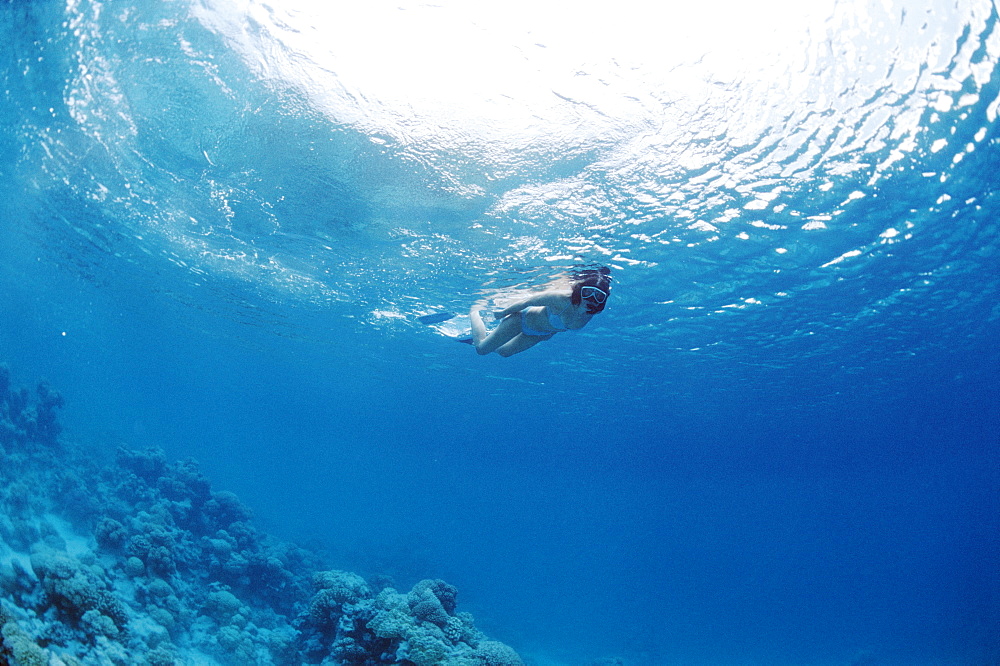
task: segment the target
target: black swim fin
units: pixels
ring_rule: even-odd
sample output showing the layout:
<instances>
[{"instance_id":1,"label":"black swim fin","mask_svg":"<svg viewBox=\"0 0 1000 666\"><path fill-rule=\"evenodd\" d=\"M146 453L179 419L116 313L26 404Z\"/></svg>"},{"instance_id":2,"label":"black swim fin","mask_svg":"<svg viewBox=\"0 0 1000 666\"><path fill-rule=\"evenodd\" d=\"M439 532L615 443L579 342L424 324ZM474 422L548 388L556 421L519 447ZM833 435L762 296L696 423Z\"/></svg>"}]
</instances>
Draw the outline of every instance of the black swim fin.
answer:
<instances>
[{"instance_id":1,"label":"black swim fin","mask_svg":"<svg viewBox=\"0 0 1000 666\"><path fill-rule=\"evenodd\" d=\"M420 316L418 317L418 321L424 324L429 325L442 322L447 321L455 317L456 313L441 312Z\"/></svg>"}]
</instances>

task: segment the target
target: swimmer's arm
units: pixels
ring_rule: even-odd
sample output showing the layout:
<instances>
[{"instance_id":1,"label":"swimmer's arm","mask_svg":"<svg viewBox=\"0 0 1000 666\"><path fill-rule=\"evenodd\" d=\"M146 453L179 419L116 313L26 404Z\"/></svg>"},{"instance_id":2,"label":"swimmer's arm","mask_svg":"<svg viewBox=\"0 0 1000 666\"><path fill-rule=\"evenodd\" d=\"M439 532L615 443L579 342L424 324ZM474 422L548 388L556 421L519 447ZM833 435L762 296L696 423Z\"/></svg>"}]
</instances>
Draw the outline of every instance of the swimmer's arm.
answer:
<instances>
[{"instance_id":1,"label":"swimmer's arm","mask_svg":"<svg viewBox=\"0 0 1000 666\"><path fill-rule=\"evenodd\" d=\"M504 309L494 313L495 318L499 320L509 315L523 310L529 307L541 306L552 307L564 307L570 297L570 292L561 290L550 290L537 293Z\"/></svg>"}]
</instances>

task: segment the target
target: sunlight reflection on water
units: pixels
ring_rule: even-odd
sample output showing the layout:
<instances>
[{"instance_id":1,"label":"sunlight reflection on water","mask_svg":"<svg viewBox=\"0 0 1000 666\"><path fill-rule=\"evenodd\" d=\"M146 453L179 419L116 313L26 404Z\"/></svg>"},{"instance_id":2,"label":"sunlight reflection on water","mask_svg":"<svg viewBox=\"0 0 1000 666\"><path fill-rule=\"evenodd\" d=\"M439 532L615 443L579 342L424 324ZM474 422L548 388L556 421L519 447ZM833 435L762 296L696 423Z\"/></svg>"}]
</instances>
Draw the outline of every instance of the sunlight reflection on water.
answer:
<instances>
[{"instance_id":1,"label":"sunlight reflection on water","mask_svg":"<svg viewBox=\"0 0 1000 666\"><path fill-rule=\"evenodd\" d=\"M187 275L189 289L222 283L227 299L338 307L351 321L388 331L403 330L414 313L463 310L486 282L503 286L538 284L577 262L600 261L616 268L615 326L638 347L725 348L717 320L739 314L742 334L768 337L777 316L791 331L834 330L874 307L939 287L964 244L978 233L981 245L994 248L997 240L975 224L986 202L975 161L988 158L998 101L995 71L1000 35L990 2L969 0L945 7L941 2L700 3L683 10L630 1L608 12L584 5L567 14L548 3L502 5L290 2L277 7L254 1L212 0L187 6L157 3L112 11L96 0L69 2L63 36L74 46L74 66L63 101L76 134L44 126L25 128L26 164L37 165L37 185L54 211L67 199L91 202L91 214L64 220L85 245L138 263L158 256Z\"/></svg>"}]
</instances>

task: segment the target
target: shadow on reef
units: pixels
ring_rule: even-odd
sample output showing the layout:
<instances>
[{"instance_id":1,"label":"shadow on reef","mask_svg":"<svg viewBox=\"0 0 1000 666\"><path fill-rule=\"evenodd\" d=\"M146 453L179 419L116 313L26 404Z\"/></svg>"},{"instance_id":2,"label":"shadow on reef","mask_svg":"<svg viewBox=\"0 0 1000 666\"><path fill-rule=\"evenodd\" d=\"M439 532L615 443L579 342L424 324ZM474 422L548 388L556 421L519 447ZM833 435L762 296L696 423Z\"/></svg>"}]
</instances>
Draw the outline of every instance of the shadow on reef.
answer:
<instances>
[{"instance_id":1,"label":"shadow on reef","mask_svg":"<svg viewBox=\"0 0 1000 666\"><path fill-rule=\"evenodd\" d=\"M0 663L24 666L225 664L282 666L291 664L447 666L515 666L523 663L511 647L487 638L475 627L472 615L457 610L457 589L441 580L421 580L407 594L388 587L377 591L355 573L325 569L315 554L256 531L249 510L232 493L214 491L193 460L169 463L161 450L118 449L114 464L101 465L85 450L61 439L56 413L63 399L42 383L35 393L11 389L9 369L0 365L0 584Z\"/></svg>"}]
</instances>

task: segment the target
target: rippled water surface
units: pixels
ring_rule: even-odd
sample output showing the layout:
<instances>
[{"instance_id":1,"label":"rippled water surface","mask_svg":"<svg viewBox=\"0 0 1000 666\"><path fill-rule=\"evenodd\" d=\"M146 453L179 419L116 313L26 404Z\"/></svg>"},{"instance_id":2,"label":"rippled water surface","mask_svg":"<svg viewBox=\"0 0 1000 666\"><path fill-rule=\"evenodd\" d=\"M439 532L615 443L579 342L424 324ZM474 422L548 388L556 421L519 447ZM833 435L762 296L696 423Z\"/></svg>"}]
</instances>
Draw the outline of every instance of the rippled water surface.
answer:
<instances>
[{"instance_id":1,"label":"rippled water surface","mask_svg":"<svg viewBox=\"0 0 1000 666\"><path fill-rule=\"evenodd\" d=\"M125 3L71 0L3 3L2 250L3 354L26 378L45 373L70 399L66 417L80 437L148 440L201 459L215 477L247 498L276 530L333 543L359 566L453 579L504 639L525 653L575 664L614 654L641 663L986 663L997 658L998 327L1000 290L997 113L1000 102L998 14L991 1L702 3L687 9L633 2L593 8L514 2L485 8L457 3L342 3L217 0ZM615 295L593 324L509 360L481 358L416 320L423 313L465 311L476 297L509 287L538 285L581 262L612 266Z\"/></svg>"}]
</instances>

